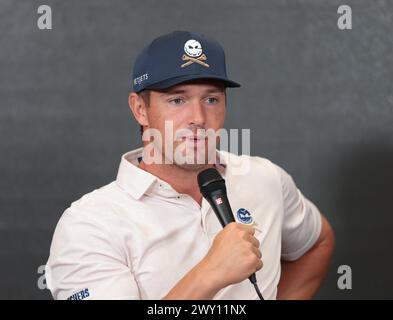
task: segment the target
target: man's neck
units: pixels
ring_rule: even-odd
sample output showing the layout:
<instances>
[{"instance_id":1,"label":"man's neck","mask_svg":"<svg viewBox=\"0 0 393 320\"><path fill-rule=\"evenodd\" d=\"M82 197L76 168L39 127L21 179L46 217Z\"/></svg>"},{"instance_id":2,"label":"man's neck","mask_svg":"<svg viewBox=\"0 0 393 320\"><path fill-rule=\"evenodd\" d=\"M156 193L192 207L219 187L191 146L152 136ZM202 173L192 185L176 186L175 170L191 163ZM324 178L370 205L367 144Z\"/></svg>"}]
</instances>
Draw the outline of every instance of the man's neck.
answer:
<instances>
[{"instance_id":1,"label":"man's neck","mask_svg":"<svg viewBox=\"0 0 393 320\"><path fill-rule=\"evenodd\" d=\"M141 161L138 166L140 168L154 175L164 181L170 184L178 193L187 194L190 196L201 206L202 200L202 196L200 192L197 180L197 176L200 171L209 167L211 167L214 165L207 165L199 170L188 170L176 165L172 164L147 164Z\"/></svg>"}]
</instances>

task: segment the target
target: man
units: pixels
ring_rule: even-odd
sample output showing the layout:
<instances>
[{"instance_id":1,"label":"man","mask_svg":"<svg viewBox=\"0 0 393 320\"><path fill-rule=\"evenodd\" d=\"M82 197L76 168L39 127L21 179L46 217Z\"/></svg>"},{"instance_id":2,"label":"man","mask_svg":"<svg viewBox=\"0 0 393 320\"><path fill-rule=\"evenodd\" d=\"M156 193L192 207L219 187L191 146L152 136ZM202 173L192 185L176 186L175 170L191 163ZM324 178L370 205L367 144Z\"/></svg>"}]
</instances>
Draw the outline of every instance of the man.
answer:
<instances>
[{"instance_id":1,"label":"man","mask_svg":"<svg viewBox=\"0 0 393 320\"><path fill-rule=\"evenodd\" d=\"M328 222L313 204L297 188L292 179L283 169L264 158L237 155L215 149L209 142L207 131L217 132L223 127L226 108L226 88L240 86L227 78L224 51L218 43L202 35L177 31L157 38L140 53L134 65L133 90L128 99L131 110L142 129L145 147L123 154L116 181L85 195L65 211L56 228L46 269L47 283L55 299L259 299L248 278L255 271L260 290L265 299L310 299L316 293L327 271L334 245L334 237ZM208 167L215 167L226 181L228 196L237 221L222 228L215 214L201 194L197 182L197 174Z\"/></svg>"}]
</instances>

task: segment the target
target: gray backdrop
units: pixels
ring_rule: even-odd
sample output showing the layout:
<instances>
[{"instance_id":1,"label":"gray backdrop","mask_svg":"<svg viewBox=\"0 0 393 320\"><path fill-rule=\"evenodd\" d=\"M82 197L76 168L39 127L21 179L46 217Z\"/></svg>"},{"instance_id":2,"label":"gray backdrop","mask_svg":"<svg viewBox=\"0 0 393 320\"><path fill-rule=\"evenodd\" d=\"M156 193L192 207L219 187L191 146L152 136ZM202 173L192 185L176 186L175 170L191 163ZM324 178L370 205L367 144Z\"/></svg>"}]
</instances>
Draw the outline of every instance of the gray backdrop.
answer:
<instances>
[{"instance_id":1,"label":"gray backdrop","mask_svg":"<svg viewBox=\"0 0 393 320\"><path fill-rule=\"evenodd\" d=\"M265 157L282 166L290 173L303 193L312 200L329 219L336 233L337 248L329 275L317 297L325 299L392 298L393 262L393 221L391 203L393 184L393 89L393 1L358 0L334 1L321 0L217 1L110 1L100 0L76 1L22 1L0 0L0 298L51 299L50 291L38 289L40 273L36 270L46 262L55 225L65 208L84 194L114 180L121 154L140 145L139 129L127 106L132 65L138 51L156 36L175 30L190 30L207 34L219 40L226 50L229 75L244 86L230 91L227 121L227 128L251 128L251 154ZM337 28L337 7L345 3L353 8L353 30L342 31ZM337 286L337 267L344 264L351 265L353 273L353 290L340 291ZM53 15L53 30L37 29L37 7L42 4L51 5Z\"/></svg>"}]
</instances>

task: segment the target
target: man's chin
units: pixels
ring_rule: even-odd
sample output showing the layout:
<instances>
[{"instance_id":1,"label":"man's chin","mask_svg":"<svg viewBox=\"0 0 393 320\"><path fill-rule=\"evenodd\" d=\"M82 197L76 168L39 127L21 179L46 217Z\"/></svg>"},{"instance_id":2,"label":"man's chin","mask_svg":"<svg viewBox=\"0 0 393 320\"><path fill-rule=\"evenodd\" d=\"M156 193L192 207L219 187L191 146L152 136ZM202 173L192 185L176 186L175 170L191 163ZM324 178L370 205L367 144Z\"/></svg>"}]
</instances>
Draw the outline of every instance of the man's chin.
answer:
<instances>
[{"instance_id":1,"label":"man's chin","mask_svg":"<svg viewBox=\"0 0 393 320\"><path fill-rule=\"evenodd\" d=\"M172 160L174 165L188 171L199 171L204 168L211 167L216 161L216 149L211 149L207 153L207 148L204 150L199 151L194 149L189 149L181 154L174 154Z\"/></svg>"},{"instance_id":2,"label":"man's chin","mask_svg":"<svg viewBox=\"0 0 393 320\"><path fill-rule=\"evenodd\" d=\"M180 168L181 168L184 170L192 172L199 171L200 171L211 166L211 164L206 163L200 164L196 163L194 164L190 164L186 163L182 164L175 163L173 164Z\"/></svg>"}]
</instances>

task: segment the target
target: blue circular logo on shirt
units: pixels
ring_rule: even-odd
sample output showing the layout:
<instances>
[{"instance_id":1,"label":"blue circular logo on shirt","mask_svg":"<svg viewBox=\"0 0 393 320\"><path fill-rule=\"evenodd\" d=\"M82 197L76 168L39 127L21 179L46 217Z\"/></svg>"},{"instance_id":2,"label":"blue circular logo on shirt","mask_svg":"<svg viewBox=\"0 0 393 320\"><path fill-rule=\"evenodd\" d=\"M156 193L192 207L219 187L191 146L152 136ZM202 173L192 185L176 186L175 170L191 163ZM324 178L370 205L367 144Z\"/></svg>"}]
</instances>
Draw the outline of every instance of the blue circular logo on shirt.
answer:
<instances>
[{"instance_id":1,"label":"blue circular logo on shirt","mask_svg":"<svg viewBox=\"0 0 393 320\"><path fill-rule=\"evenodd\" d=\"M240 208L237 212L237 217L239 221L245 224L251 224L253 222L253 218L248 210L243 208Z\"/></svg>"}]
</instances>

